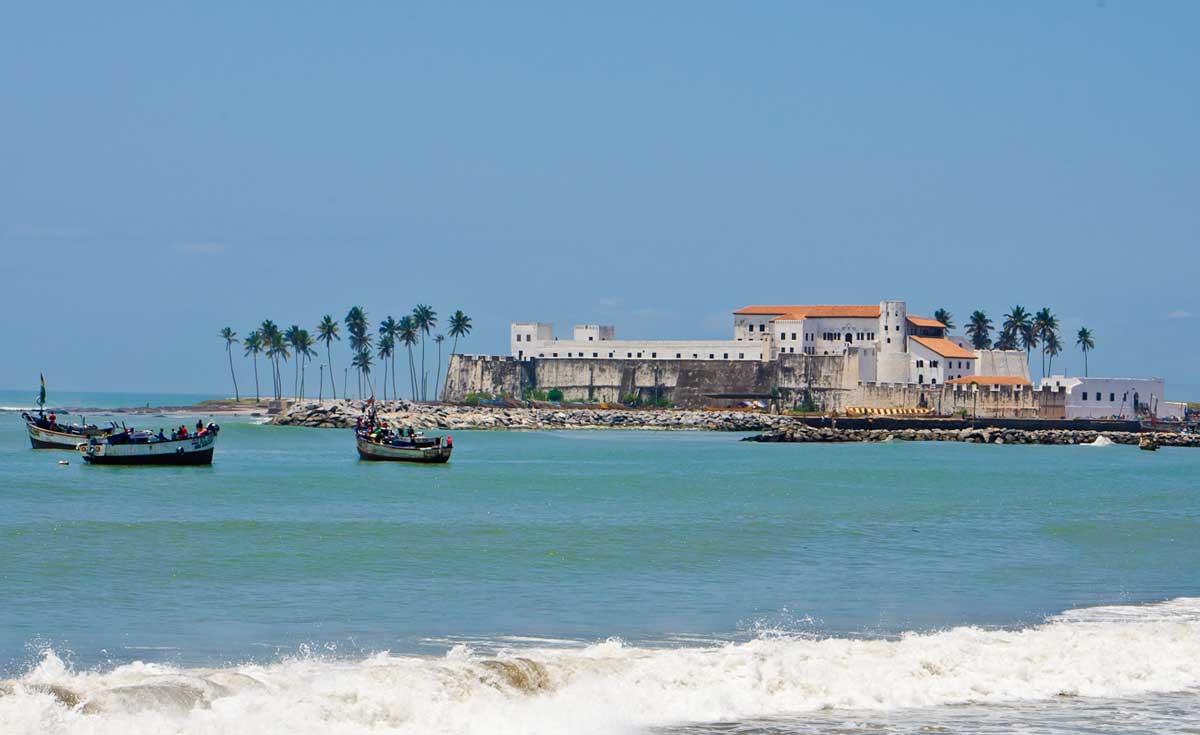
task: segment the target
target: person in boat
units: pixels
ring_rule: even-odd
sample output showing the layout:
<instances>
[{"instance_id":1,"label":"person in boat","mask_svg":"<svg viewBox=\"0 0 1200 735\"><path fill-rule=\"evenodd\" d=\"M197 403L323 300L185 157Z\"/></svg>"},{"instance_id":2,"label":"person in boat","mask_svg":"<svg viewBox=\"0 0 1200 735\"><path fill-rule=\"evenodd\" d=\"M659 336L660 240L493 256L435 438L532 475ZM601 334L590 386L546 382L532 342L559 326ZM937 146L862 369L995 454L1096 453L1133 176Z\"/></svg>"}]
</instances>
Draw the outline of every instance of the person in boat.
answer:
<instances>
[{"instance_id":1,"label":"person in boat","mask_svg":"<svg viewBox=\"0 0 1200 735\"><path fill-rule=\"evenodd\" d=\"M157 440L161 442L167 440L164 434L164 430L160 427L157 434Z\"/></svg>"},{"instance_id":2,"label":"person in boat","mask_svg":"<svg viewBox=\"0 0 1200 735\"><path fill-rule=\"evenodd\" d=\"M181 425L179 431L179 439L188 439L188 431L186 425Z\"/></svg>"},{"instance_id":3,"label":"person in boat","mask_svg":"<svg viewBox=\"0 0 1200 735\"><path fill-rule=\"evenodd\" d=\"M196 434L198 435L204 430L204 426L202 420L198 420L195 429Z\"/></svg>"}]
</instances>

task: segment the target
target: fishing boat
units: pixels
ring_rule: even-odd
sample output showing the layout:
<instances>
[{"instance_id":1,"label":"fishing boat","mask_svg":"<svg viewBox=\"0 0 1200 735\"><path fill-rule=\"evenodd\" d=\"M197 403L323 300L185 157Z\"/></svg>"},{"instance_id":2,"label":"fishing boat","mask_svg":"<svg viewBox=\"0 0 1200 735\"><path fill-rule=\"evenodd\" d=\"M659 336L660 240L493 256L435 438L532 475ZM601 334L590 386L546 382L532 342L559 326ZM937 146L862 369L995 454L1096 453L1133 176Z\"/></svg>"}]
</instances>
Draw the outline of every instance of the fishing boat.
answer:
<instances>
[{"instance_id":1,"label":"fishing boat","mask_svg":"<svg viewBox=\"0 0 1200 735\"><path fill-rule=\"evenodd\" d=\"M452 437L427 437L419 432L413 432L407 436L401 436L393 432L375 427L356 430L356 440L358 453L361 459L373 461L395 461L425 463L445 463L450 459L453 448Z\"/></svg>"},{"instance_id":2,"label":"fishing boat","mask_svg":"<svg viewBox=\"0 0 1200 735\"><path fill-rule=\"evenodd\" d=\"M40 385L36 401L37 407L36 416L23 411L21 415L26 424L32 448L37 449L50 449L73 450L81 443L93 437L102 437L112 433L113 429L88 425L84 419L79 425L66 425L58 423L56 414L51 410L48 414L45 409L46 397L46 388L44 375L39 375Z\"/></svg>"},{"instance_id":3,"label":"fishing boat","mask_svg":"<svg viewBox=\"0 0 1200 735\"><path fill-rule=\"evenodd\" d=\"M210 423L207 428L195 434L176 439L144 431L127 431L104 437L94 437L77 447L84 461L90 464L105 465L208 465L212 463L219 426Z\"/></svg>"},{"instance_id":4,"label":"fishing boat","mask_svg":"<svg viewBox=\"0 0 1200 735\"><path fill-rule=\"evenodd\" d=\"M102 438L113 433L113 428L102 428L84 423L77 425L63 425L43 415L34 416L23 412L22 417L26 422L27 429L31 444L34 449L54 449L74 451L79 444L86 442L93 437Z\"/></svg>"}]
</instances>

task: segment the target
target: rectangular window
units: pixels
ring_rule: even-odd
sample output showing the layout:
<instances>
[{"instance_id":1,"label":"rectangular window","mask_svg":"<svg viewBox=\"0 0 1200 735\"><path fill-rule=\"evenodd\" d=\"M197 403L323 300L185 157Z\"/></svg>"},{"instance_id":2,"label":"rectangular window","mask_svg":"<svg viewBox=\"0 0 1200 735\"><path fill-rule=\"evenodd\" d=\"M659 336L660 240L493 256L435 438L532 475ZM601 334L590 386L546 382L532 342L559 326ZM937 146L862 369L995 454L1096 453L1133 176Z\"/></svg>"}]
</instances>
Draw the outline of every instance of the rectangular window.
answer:
<instances>
[{"instance_id":1,"label":"rectangular window","mask_svg":"<svg viewBox=\"0 0 1200 735\"><path fill-rule=\"evenodd\" d=\"M680 359L681 357L681 353L676 353L675 357L676 359Z\"/></svg>"},{"instance_id":2,"label":"rectangular window","mask_svg":"<svg viewBox=\"0 0 1200 735\"><path fill-rule=\"evenodd\" d=\"M726 361L729 357L729 353L723 353L723 359L726 359Z\"/></svg>"},{"instance_id":3,"label":"rectangular window","mask_svg":"<svg viewBox=\"0 0 1200 735\"><path fill-rule=\"evenodd\" d=\"M916 367L919 368L923 368L924 366L924 361L922 360L917 360L916 363Z\"/></svg>"},{"instance_id":4,"label":"rectangular window","mask_svg":"<svg viewBox=\"0 0 1200 735\"><path fill-rule=\"evenodd\" d=\"M613 358L614 357L614 353L612 352L610 352L608 356L609 358Z\"/></svg>"},{"instance_id":5,"label":"rectangular window","mask_svg":"<svg viewBox=\"0 0 1200 735\"><path fill-rule=\"evenodd\" d=\"M738 359L744 359L744 353L739 353L738 357L740 358ZM792 348L793 353L794 352L794 348Z\"/></svg>"},{"instance_id":6,"label":"rectangular window","mask_svg":"<svg viewBox=\"0 0 1200 735\"><path fill-rule=\"evenodd\" d=\"M593 359L594 358L598 357L598 353L594 352L592 354Z\"/></svg>"},{"instance_id":7,"label":"rectangular window","mask_svg":"<svg viewBox=\"0 0 1200 735\"><path fill-rule=\"evenodd\" d=\"M652 352L651 355L652 358L656 358L657 356L656 352Z\"/></svg>"},{"instance_id":8,"label":"rectangular window","mask_svg":"<svg viewBox=\"0 0 1200 735\"><path fill-rule=\"evenodd\" d=\"M714 356L711 352L708 357L709 360L714 359Z\"/></svg>"},{"instance_id":9,"label":"rectangular window","mask_svg":"<svg viewBox=\"0 0 1200 735\"><path fill-rule=\"evenodd\" d=\"M1110 391L1110 396L1109 401L1111 402L1115 402L1115 393L1111 393Z\"/></svg>"},{"instance_id":10,"label":"rectangular window","mask_svg":"<svg viewBox=\"0 0 1200 735\"><path fill-rule=\"evenodd\" d=\"M627 358L632 358L632 353L628 353L627 351Z\"/></svg>"},{"instance_id":11,"label":"rectangular window","mask_svg":"<svg viewBox=\"0 0 1200 735\"><path fill-rule=\"evenodd\" d=\"M642 358L643 354L642 352L638 352L637 355L638 358Z\"/></svg>"},{"instance_id":12,"label":"rectangular window","mask_svg":"<svg viewBox=\"0 0 1200 735\"><path fill-rule=\"evenodd\" d=\"M593 341L593 336L589 336L588 339L588 341Z\"/></svg>"},{"instance_id":13,"label":"rectangular window","mask_svg":"<svg viewBox=\"0 0 1200 735\"><path fill-rule=\"evenodd\" d=\"M1084 401L1088 400L1088 394L1087 392L1083 392L1082 395L1082 400Z\"/></svg>"},{"instance_id":14,"label":"rectangular window","mask_svg":"<svg viewBox=\"0 0 1200 735\"><path fill-rule=\"evenodd\" d=\"M935 360L931 360L930 363L930 367L932 368L936 368L939 366L939 362Z\"/></svg>"},{"instance_id":15,"label":"rectangular window","mask_svg":"<svg viewBox=\"0 0 1200 735\"><path fill-rule=\"evenodd\" d=\"M554 357L558 357L558 353L552 353L553 358Z\"/></svg>"}]
</instances>

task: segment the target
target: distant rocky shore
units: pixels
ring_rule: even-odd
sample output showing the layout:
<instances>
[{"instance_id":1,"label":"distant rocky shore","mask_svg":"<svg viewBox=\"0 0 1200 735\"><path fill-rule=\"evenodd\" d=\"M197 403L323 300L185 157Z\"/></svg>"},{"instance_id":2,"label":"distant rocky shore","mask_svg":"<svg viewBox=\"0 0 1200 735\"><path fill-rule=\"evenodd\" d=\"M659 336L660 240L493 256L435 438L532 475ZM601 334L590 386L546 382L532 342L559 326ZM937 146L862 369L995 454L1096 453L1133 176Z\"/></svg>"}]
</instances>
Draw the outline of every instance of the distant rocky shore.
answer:
<instances>
[{"instance_id":1,"label":"distant rocky shore","mask_svg":"<svg viewBox=\"0 0 1200 735\"><path fill-rule=\"evenodd\" d=\"M1200 435L1174 432L1132 432L1053 429L1033 430L999 428L931 429L835 429L796 425L748 437L744 441L771 443L808 443L914 441L937 441L1000 444L1078 445L1095 443L1100 436L1115 444L1137 445L1141 442L1152 440L1160 446L1200 447Z\"/></svg>"},{"instance_id":2,"label":"distant rocky shore","mask_svg":"<svg viewBox=\"0 0 1200 735\"><path fill-rule=\"evenodd\" d=\"M916 441L942 441L999 444L1090 444L1102 436L1116 444L1136 444L1148 433L1062 429L948 428L856 429L808 425L795 417L736 411L555 408L511 408L414 403L405 401L375 403L378 414L394 425L429 430L531 430L586 429L691 430L739 432L761 432L745 441L781 443ZM300 402L270 420L274 425L322 428L351 428L367 406L364 401ZM1161 431L1153 435L1160 446L1200 446L1200 435Z\"/></svg>"}]
</instances>

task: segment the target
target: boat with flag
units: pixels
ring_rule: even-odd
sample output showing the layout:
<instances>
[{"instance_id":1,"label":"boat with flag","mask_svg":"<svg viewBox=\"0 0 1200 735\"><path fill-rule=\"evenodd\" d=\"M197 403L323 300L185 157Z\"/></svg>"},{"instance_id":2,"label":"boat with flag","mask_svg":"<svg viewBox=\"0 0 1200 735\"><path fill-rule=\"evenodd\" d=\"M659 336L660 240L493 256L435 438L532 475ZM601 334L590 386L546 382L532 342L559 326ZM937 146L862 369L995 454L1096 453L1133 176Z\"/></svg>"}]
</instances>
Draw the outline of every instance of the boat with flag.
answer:
<instances>
[{"instance_id":1,"label":"boat with flag","mask_svg":"<svg viewBox=\"0 0 1200 735\"><path fill-rule=\"evenodd\" d=\"M445 463L449 461L453 448L452 437L430 437L409 427L394 428L376 415L372 400L369 404L368 415L357 420L355 431L357 449L360 459L372 461L392 461L422 463Z\"/></svg>"},{"instance_id":2,"label":"boat with flag","mask_svg":"<svg viewBox=\"0 0 1200 735\"><path fill-rule=\"evenodd\" d=\"M102 428L95 425L89 425L84 418L79 424L65 424L59 423L57 414L52 410L48 412L45 410L46 390L44 375L40 375L40 387L36 402L37 406L36 415L23 411L21 415L25 421L32 448L37 449L47 449L74 450L80 444L86 442L93 437L103 437L112 433L114 428Z\"/></svg>"},{"instance_id":3,"label":"boat with flag","mask_svg":"<svg viewBox=\"0 0 1200 735\"><path fill-rule=\"evenodd\" d=\"M151 432L127 430L104 437L94 437L77 447L85 463L101 465L208 465L212 463L216 442L220 429L214 422L192 434L185 432L165 435L160 431L157 435Z\"/></svg>"}]
</instances>

